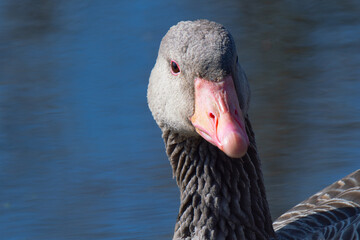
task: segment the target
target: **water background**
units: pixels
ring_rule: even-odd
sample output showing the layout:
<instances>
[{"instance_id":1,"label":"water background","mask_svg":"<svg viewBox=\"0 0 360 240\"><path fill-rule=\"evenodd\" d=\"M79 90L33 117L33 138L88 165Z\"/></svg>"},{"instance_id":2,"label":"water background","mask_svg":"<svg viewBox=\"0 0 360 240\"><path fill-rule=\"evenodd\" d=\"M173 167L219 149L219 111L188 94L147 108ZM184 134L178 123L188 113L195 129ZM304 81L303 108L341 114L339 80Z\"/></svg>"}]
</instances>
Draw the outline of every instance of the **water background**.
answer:
<instances>
[{"instance_id":1,"label":"water background","mask_svg":"<svg viewBox=\"0 0 360 240\"><path fill-rule=\"evenodd\" d=\"M354 1L200 1L114 1L80 1L4 0L0 3L0 239L14 240L113 239L165 240L171 238L179 206L179 193L165 153L160 131L152 118L146 102L146 91L149 74L156 59L159 43L169 27L181 20L206 18L224 24L232 33L236 41L240 61L248 76L252 90L251 117L257 138L271 211L274 218L317 191L360 167L360 1Z\"/></svg>"}]
</instances>

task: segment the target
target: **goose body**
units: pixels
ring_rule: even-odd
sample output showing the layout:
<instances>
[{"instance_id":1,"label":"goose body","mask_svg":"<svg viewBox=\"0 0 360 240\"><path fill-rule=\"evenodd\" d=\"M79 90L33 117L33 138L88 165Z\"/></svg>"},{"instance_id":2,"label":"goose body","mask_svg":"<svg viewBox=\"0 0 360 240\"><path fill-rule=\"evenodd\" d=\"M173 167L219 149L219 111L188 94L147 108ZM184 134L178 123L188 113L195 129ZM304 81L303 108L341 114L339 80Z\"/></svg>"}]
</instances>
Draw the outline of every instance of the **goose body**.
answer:
<instances>
[{"instance_id":1,"label":"goose body","mask_svg":"<svg viewBox=\"0 0 360 240\"><path fill-rule=\"evenodd\" d=\"M299 204L281 216L273 223L271 217L267 200L261 168L261 162L258 156L254 134L248 114L250 91L245 74L238 62L235 44L231 35L222 25L206 20L180 22L171 28L162 40L157 59L149 80L148 93L148 104L154 118L162 131L167 154L180 190L180 207L173 239L300 239L360 239L360 169L333 184Z\"/></svg>"}]
</instances>

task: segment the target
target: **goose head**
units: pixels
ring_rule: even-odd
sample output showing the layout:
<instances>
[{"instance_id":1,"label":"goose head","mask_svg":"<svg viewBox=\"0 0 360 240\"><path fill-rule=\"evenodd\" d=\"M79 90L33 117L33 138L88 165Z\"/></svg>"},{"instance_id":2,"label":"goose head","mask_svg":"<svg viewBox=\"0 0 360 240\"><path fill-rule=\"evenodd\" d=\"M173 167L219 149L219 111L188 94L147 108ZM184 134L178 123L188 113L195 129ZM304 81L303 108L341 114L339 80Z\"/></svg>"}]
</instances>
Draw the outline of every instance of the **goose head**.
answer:
<instances>
[{"instance_id":1,"label":"goose head","mask_svg":"<svg viewBox=\"0 0 360 240\"><path fill-rule=\"evenodd\" d=\"M149 107L155 120L161 129L167 129L189 137L201 137L217 147L230 157L239 158L246 153L249 143L249 139L246 132L245 123L249 104L250 92L246 77L239 63L234 41L230 33L220 24L206 20L180 22L169 30L163 38L161 42L156 63L151 73L147 94Z\"/></svg>"}]
</instances>

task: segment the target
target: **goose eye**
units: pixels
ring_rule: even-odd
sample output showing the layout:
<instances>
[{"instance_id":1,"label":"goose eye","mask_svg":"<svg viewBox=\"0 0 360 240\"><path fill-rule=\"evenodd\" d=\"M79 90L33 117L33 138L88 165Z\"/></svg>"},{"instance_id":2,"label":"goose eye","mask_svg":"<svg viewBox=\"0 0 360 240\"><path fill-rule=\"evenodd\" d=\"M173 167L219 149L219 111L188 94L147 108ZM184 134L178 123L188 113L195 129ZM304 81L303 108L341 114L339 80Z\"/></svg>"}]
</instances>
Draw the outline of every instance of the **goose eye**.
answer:
<instances>
[{"instance_id":1,"label":"goose eye","mask_svg":"<svg viewBox=\"0 0 360 240\"><path fill-rule=\"evenodd\" d=\"M236 58L236 63L238 63L238 55Z\"/></svg>"},{"instance_id":2,"label":"goose eye","mask_svg":"<svg viewBox=\"0 0 360 240\"><path fill-rule=\"evenodd\" d=\"M177 75L180 73L180 69L179 66L176 62L172 60L171 63L171 70L172 74L176 76Z\"/></svg>"}]
</instances>

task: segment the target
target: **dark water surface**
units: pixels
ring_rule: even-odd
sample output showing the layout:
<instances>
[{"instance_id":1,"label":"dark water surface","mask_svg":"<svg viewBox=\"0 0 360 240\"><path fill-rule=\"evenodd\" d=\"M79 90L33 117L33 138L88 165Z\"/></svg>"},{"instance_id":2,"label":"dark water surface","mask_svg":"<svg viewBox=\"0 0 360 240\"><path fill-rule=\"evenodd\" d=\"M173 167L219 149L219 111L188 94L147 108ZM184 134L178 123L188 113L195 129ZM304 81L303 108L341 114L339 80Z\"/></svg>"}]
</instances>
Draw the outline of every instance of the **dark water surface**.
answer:
<instances>
[{"instance_id":1,"label":"dark water surface","mask_svg":"<svg viewBox=\"0 0 360 240\"><path fill-rule=\"evenodd\" d=\"M269 201L274 219L289 208L327 185L360 167L360 1L320 1L309 5L298 1L204 1L87 1L2 0L0 4L0 239L142 239L171 239L178 210L179 194L164 149L159 130L152 118L146 104L146 89L149 75L156 58L160 40L170 26L181 20L207 18L224 24L233 34L238 46L239 59L247 73L252 89L251 117L257 135L259 151L262 158Z\"/></svg>"}]
</instances>

